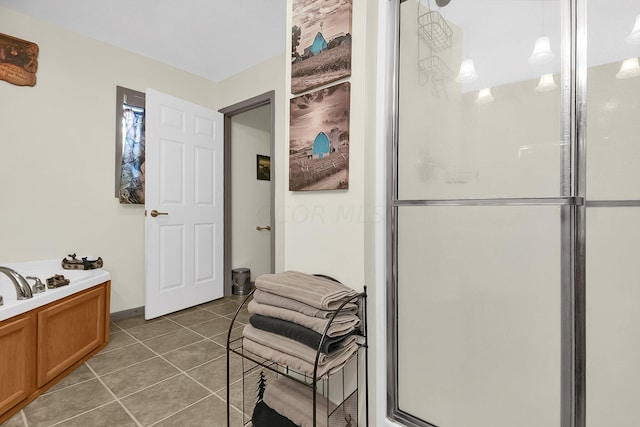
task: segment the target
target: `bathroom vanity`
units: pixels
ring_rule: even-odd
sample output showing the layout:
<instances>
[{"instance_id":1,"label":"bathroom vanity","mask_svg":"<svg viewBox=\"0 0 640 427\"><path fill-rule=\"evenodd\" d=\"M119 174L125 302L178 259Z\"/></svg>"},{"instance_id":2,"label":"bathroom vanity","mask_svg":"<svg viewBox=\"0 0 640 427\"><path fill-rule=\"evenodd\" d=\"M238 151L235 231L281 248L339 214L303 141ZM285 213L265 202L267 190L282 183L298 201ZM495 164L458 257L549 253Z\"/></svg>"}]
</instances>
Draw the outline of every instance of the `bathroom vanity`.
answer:
<instances>
[{"instance_id":1,"label":"bathroom vanity","mask_svg":"<svg viewBox=\"0 0 640 427\"><path fill-rule=\"evenodd\" d=\"M17 412L106 346L109 338L110 292L110 279L97 284L90 284L82 289L53 301L0 321L0 424L7 420Z\"/></svg>"}]
</instances>

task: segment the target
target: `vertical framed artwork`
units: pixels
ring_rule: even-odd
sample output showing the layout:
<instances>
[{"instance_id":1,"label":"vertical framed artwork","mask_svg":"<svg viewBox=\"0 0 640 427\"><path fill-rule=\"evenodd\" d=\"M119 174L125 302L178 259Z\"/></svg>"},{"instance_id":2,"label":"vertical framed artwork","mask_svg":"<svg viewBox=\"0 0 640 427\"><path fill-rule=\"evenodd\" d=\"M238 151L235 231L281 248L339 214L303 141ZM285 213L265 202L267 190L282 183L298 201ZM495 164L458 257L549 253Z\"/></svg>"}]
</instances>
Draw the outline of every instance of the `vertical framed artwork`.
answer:
<instances>
[{"instance_id":1,"label":"vertical framed artwork","mask_svg":"<svg viewBox=\"0 0 640 427\"><path fill-rule=\"evenodd\" d=\"M299 94L337 80L351 76L352 0L293 0L292 7L292 40L291 93Z\"/></svg>"},{"instance_id":2,"label":"vertical framed artwork","mask_svg":"<svg viewBox=\"0 0 640 427\"><path fill-rule=\"evenodd\" d=\"M296 97L290 99L290 129L289 164L290 168L289 191L333 190L349 189L349 155L350 83L346 82Z\"/></svg>"},{"instance_id":3,"label":"vertical framed artwork","mask_svg":"<svg viewBox=\"0 0 640 427\"><path fill-rule=\"evenodd\" d=\"M265 155L257 155L256 165L257 169L256 172L257 176L257 180L261 180L270 181L270 157Z\"/></svg>"}]
</instances>

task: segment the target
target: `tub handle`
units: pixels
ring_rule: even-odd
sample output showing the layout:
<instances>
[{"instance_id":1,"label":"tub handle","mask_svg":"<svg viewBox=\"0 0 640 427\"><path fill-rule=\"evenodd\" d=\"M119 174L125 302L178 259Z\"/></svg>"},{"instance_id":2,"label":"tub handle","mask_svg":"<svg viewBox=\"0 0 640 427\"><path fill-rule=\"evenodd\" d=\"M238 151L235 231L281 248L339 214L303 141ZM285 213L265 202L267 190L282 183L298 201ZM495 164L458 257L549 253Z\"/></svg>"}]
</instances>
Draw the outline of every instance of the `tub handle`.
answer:
<instances>
[{"instance_id":1,"label":"tub handle","mask_svg":"<svg viewBox=\"0 0 640 427\"><path fill-rule=\"evenodd\" d=\"M36 283L32 286L32 293L35 293L34 294L43 292L47 289L46 288L45 284L37 277L31 276L27 276L24 278L31 280L35 280Z\"/></svg>"}]
</instances>

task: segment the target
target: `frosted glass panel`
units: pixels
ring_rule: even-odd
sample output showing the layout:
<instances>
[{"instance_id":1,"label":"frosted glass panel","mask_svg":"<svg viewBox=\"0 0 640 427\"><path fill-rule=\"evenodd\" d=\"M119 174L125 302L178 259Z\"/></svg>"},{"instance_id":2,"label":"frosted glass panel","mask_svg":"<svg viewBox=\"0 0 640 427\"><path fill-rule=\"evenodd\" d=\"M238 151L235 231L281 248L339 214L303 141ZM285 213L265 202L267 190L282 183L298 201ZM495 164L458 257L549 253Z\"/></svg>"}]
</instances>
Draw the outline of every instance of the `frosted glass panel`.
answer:
<instances>
[{"instance_id":1,"label":"frosted glass panel","mask_svg":"<svg viewBox=\"0 0 640 427\"><path fill-rule=\"evenodd\" d=\"M638 263L640 243L640 208L589 208L587 214L587 339L587 427L613 426L618 427L637 427L640 419L640 407L637 402L640 395L640 342L638 338L638 326L640 322L640 281L638 277Z\"/></svg>"},{"instance_id":2,"label":"frosted glass panel","mask_svg":"<svg viewBox=\"0 0 640 427\"><path fill-rule=\"evenodd\" d=\"M561 118L561 100L560 1L497 1L457 0L440 9L432 2L409 0L401 5L400 41L398 183L400 199L439 199L521 197L561 197L563 161L562 150L568 150L562 139ZM542 36L546 36L553 57L532 56L536 42ZM473 60L476 75L459 73L463 60Z\"/></svg>"},{"instance_id":3,"label":"frosted glass panel","mask_svg":"<svg viewBox=\"0 0 640 427\"><path fill-rule=\"evenodd\" d=\"M398 393L400 409L438 426L455 427L554 427L560 424L561 307L560 266L560 208L555 206L537 207L468 207L398 207Z\"/></svg>"},{"instance_id":4,"label":"frosted glass panel","mask_svg":"<svg viewBox=\"0 0 640 427\"><path fill-rule=\"evenodd\" d=\"M640 199L640 142L639 138L640 132L640 66L637 59L640 54L640 4L634 0L609 1L605 0L589 0L588 5L588 78L587 165L587 194L590 199L611 200ZM635 36L631 33L638 18Z\"/></svg>"}]
</instances>

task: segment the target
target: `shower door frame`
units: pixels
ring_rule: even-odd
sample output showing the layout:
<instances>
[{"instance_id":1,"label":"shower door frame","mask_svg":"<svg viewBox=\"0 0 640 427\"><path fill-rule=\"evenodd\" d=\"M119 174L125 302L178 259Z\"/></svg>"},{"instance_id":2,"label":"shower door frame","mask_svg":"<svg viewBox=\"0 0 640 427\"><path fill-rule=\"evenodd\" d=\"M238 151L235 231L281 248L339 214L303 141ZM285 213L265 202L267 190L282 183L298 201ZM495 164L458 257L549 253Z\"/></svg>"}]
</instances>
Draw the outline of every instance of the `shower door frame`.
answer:
<instances>
[{"instance_id":1,"label":"shower door frame","mask_svg":"<svg viewBox=\"0 0 640 427\"><path fill-rule=\"evenodd\" d=\"M561 226L561 378L560 427L585 427L586 321L585 306L586 174L586 37L586 0L561 0L561 17L562 51L569 53L563 55L561 63L561 139L562 143L560 197L538 198L504 198L417 200L401 200L398 196L399 94L400 6L405 0L388 0L388 39L386 72L390 77L387 88L389 94L387 122L387 154L386 250L387 352L387 418L405 425L420 427L438 427L400 409L398 394L398 265L398 208L404 206L457 206L461 208L468 206L560 206Z\"/></svg>"}]
</instances>

